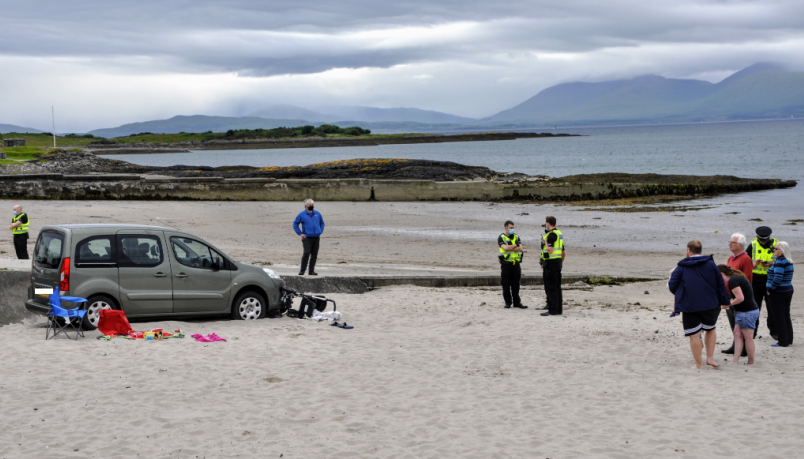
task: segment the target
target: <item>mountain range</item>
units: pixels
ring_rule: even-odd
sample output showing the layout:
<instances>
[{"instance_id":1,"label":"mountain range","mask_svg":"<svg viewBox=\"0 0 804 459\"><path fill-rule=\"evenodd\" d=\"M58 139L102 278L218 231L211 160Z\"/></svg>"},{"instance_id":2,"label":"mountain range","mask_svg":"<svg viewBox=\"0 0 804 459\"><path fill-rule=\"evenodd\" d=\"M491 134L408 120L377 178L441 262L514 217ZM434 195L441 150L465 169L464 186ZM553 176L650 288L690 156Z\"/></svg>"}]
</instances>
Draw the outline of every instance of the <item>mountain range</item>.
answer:
<instances>
[{"instance_id":1,"label":"mountain range","mask_svg":"<svg viewBox=\"0 0 804 459\"><path fill-rule=\"evenodd\" d=\"M800 116L804 115L804 72L790 72L778 65L762 63L748 67L715 84L701 80L673 79L650 75L631 79L592 83L581 82L561 84L546 89L519 105L481 120L485 124L511 123L518 124L582 124L705 121L713 121Z\"/></svg>"},{"instance_id":2,"label":"mountain range","mask_svg":"<svg viewBox=\"0 0 804 459\"><path fill-rule=\"evenodd\" d=\"M10 124L4 124L0 123L0 134L12 132L21 133L40 133L44 131L31 128L24 127Z\"/></svg>"},{"instance_id":3,"label":"mountain range","mask_svg":"<svg viewBox=\"0 0 804 459\"><path fill-rule=\"evenodd\" d=\"M690 79L676 79L650 75L628 79L599 82L575 82L559 84L545 89L518 105L483 119L473 119L440 112L415 108L380 108L360 106L332 105L309 109L291 105L270 105L243 117L226 117L197 115L127 124L118 127L89 131L96 136L115 137L144 132L162 133L224 131L231 129L273 128L283 126L334 124L344 127L358 125L376 132L417 132L464 131L512 128L540 128L557 125L644 124L662 122L687 122L741 120L748 119L804 117L804 72L789 71L777 64L759 63L739 71L717 83ZM37 130L32 129L0 124L0 133L21 129L33 132Z\"/></svg>"}]
</instances>

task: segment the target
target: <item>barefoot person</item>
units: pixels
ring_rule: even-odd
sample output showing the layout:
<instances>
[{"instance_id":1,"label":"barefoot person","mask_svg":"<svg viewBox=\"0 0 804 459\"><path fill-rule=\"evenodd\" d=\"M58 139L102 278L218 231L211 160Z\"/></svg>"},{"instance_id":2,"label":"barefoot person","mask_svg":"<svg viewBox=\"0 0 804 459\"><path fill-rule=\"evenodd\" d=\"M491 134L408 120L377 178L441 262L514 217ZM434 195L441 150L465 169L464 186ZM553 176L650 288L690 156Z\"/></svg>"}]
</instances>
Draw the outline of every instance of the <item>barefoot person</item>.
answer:
<instances>
[{"instance_id":1,"label":"barefoot person","mask_svg":"<svg viewBox=\"0 0 804 459\"><path fill-rule=\"evenodd\" d=\"M701 353L705 343L706 355L706 364L715 367L720 366L714 362L713 355L716 342L716 324L722 305L728 304L729 300L721 274L711 255L707 256L701 256L702 247L700 242L694 240L687 244L686 255L671 272L671 276L668 285L669 289L675 296L675 310L682 313L682 320L685 334L690 340L690 346L695 362L694 368L703 369ZM705 336L704 343L700 338L700 334L703 329Z\"/></svg>"},{"instance_id":2,"label":"barefoot person","mask_svg":"<svg viewBox=\"0 0 804 459\"><path fill-rule=\"evenodd\" d=\"M723 309L729 309L733 310L735 324L733 328L734 340L734 356L731 364L738 364L743 349L745 349L748 359L747 364L754 364L755 346L753 337L760 311L754 299L752 285L743 272L723 264L718 267L729 290L732 298L729 304L722 305Z\"/></svg>"},{"instance_id":3,"label":"barefoot person","mask_svg":"<svg viewBox=\"0 0 804 459\"><path fill-rule=\"evenodd\" d=\"M750 256L745 252L747 239L743 234L736 233L731 236L728 247L732 254L727 261L726 266L735 270L739 270L750 284L753 280L753 262ZM735 328L735 313L734 308L729 307L726 311L731 329ZM720 351L725 354L734 354L734 341L730 348ZM744 347L742 356L745 357L747 351ZM754 338L756 335L756 326L754 329ZM758 314L757 316L757 325L758 323Z\"/></svg>"}]
</instances>

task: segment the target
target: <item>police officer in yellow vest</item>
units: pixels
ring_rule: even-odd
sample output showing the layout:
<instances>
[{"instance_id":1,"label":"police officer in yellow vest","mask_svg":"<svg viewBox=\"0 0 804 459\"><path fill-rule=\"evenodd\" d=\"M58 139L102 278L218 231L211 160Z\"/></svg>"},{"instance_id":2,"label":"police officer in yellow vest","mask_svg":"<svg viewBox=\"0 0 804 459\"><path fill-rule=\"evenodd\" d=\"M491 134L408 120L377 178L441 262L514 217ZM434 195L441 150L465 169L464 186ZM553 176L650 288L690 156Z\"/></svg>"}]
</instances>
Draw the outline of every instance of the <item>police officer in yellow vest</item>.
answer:
<instances>
[{"instance_id":1,"label":"police officer in yellow vest","mask_svg":"<svg viewBox=\"0 0 804 459\"><path fill-rule=\"evenodd\" d=\"M29 259L27 248L29 221L27 214L23 213L21 205L15 205L13 208L14 217L9 228L12 231L14 244L18 259Z\"/></svg>"},{"instance_id":2,"label":"police officer in yellow vest","mask_svg":"<svg viewBox=\"0 0 804 459\"><path fill-rule=\"evenodd\" d=\"M564 240L563 234L556 227L556 219L552 216L547 216L545 226L545 234L541 242L541 259L540 263L543 269L543 278L547 302L546 311L540 315L544 316L559 315L563 314L563 296L561 288L561 274L563 263L565 257Z\"/></svg>"},{"instance_id":3,"label":"police officer in yellow vest","mask_svg":"<svg viewBox=\"0 0 804 459\"><path fill-rule=\"evenodd\" d=\"M498 237L499 253L499 260L501 264L501 283L503 290L503 296L505 303L505 308L509 308L513 307L527 310L527 306L523 305L519 295L521 275L521 266L523 251L522 240L515 232L515 226L513 222L509 220L504 223L505 232Z\"/></svg>"},{"instance_id":4,"label":"police officer in yellow vest","mask_svg":"<svg viewBox=\"0 0 804 459\"><path fill-rule=\"evenodd\" d=\"M761 310L763 298L767 302L767 273L768 269L773 263L773 255L775 247L778 242L776 238L771 238L772 229L766 226L761 226L756 229L757 237L752 240L750 247L746 250L751 257L754 266L752 284L754 299L757 305ZM773 318L771 314L770 308L768 308L767 326L773 339L778 339ZM759 326L759 319L757 319L757 326L754 331L754 337L756 337Z\"/></svg>"}]
</instances>

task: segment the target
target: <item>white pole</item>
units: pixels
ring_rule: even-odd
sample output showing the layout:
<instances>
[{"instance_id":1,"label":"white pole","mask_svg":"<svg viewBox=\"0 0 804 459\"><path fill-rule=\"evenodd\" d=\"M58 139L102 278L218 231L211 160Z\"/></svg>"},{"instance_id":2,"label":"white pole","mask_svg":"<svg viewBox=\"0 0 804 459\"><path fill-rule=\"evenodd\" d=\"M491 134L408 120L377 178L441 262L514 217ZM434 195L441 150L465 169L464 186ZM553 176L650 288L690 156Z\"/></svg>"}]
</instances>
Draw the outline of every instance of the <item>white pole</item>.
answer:
<instances>
[{"instance_id":1,"label":"white pole","mask_svg":"<svg viewBox=\"0 0 804 459\"><path fill-rule=\"evenodd\" d=\"M55 120L55 116L54 107L52 106L52 116L53 138L54 148L56 148Z\"/></svg>"}]
</instances>

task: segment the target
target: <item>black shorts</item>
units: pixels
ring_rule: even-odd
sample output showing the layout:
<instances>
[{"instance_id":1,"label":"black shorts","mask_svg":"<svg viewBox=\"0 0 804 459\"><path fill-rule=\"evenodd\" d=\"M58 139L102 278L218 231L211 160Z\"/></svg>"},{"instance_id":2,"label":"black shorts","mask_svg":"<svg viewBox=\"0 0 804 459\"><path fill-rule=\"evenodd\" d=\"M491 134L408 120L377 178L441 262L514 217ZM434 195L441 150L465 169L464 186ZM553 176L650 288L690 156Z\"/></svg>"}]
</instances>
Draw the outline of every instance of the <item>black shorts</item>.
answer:
<instances>
[{"instance_id":1,"label":"black shorts","mask_svg":"<svg viewBox=\"0 0 804 459\"><path fill-rule=\"evenodd\" d=\"M685 336L690 336L700 332L702 330L712 330L716 328L717 320L721 311L720 307L708 310L695 312L682 312L682 319Z\"/></svg>"}]
</instances>

